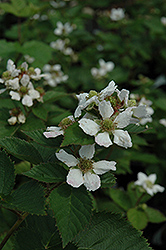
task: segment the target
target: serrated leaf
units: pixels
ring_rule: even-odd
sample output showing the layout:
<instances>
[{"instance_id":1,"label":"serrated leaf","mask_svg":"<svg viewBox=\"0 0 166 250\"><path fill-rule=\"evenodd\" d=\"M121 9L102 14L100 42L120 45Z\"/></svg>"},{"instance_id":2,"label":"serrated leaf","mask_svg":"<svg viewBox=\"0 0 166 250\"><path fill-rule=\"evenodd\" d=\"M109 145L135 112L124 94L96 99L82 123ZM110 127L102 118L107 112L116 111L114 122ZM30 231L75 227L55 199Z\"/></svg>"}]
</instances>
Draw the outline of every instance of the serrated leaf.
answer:
<instances>
[{"instance_id":1,"label":"serrated leaf","mask_svg":"<svg viewBox=\"0 0 166 250\"><path fill-rule=\"evenodd\" d=\"M124 219L120 215L108 213L102 213L95 214L92 218L88 227L83 231L74 239L74 243L78 244L78 250L120 250L124 249L133 250L146 250L150 249L147 244L145 238L141 237L141 233L135 229Z\"/></svg>"},{"instance_id":2,"label":"serrated leaf","mask_svg":"<svg viewBox=\"0 0 166 250\"><path fill-rule=\"evenodd\" d=\"M68 95L68 94L64 92L54 91L47 91L43 97L43 101L46 102L56 101Z\"/></svg>"},{"instance_id":3,"label":"serrated leaf","mask_svg":"<svg viewBox=\"0 0 166 250\"><path fill-rule=\"evenodd\" d=\"M62 237L63 245L63 247L67 245L68 242L72 240L77 233L84 228L86 224L88 224L90 219L92 207L92 203L91 199L86 190L83 186L78 189L77 188L73 188L66 184L64 184L53 190L49 197L50 201L50 207L53 211L55 215L57 225L59 230Z\"/></svg>"},{"instance_id":4,"label":"serrated leaf","mask_svg":"<svg viewBox=\"0 0 166 250\"><path fill-rule=\"evenodd\" d=\"M14 191L11 195L0 201L0 205L1 204L5 207L11 209L18 210L23 212L27 212L33 214L41 215L45 215L45 196L44 189L41 185L36 182L32 181L30 181L23 184Z\"/></svg>"},{"instance_id":5,"label":"serrated leaf","mask_svg":"<svg viewBox=\"0 0 166 250\"><path fill-rule=\"evenodd\" d=\"M33 131L34 130L45 128L44 122L42 120L38 119L31 113L26 120L26 122L22 125L21 126L21 130Z\"/></svg>"},{"instance_id":6,"label":"serrated leaf","mask_svg":"<svg viewBox=\"0 0 166 250\"><path fill-rule=\"evenodd\" d=\"M74 124L68 127L65 131L64 135L64 139L61 145L62 147L67 146L72 144L79 145L84 145L93 144L94 142L93 137L90 136L84 133L80 127L79 127L77 122L74 123Z\"/></svg>"},{"instance_id":7,"label":"serrated leaf","mask_svg":"<svg viewBox=\"0 0 166 250\"><path fill-rule=\"evenodd\" d=\"M0 143L1 147L5 148L9 153L22 160L25 160L34 164L38 164L38 163L42 162L42 157L35 147L32 144L27 142L27 141L19 139L20 138L11 137L7 137L3 139L0 139Z\"/></svg>"},{"instance_id":8,"label":"serrated leaf","mask_svg":"<svg viewBox=\"0 0 166 250\"><path fill-rule=\"evenodd\" d=\"M67 172L63 167L58 165L57 163L45 163L41 164L32 168L29 172L28 170L26 173L23 174L29 177L40 181L49 183L60 182L65 181L67 173Z\"/></svg>"},{"instance_id":9,"label":"serrated leaf","mask_svg":"<svg viewBox=\"0 0 166 250\"><path fill-rule=\"evenodd\" d=\"M32 109L33 114L37 117L45 121L47 120L48 111L43 107L43 106L39 105L33 108Z\"/></svg>"},{"instance_id":10,"label":"serrated leaf","mask_svg":"<svg viewBox=\"0 0 166 250\"><path fill-rule=\"evenodd\" d=\"M104 187L109 187L113 186L116 182L116 179L112 173L108 172L106 173L102 175L101 174L100 180L101 178L101 186Z\"/></svg>"},{"instance_id":11,"label":"serrated leaf","mask_svg":"<svg viewBox=\"0 0 166 250\"><path fill-rule=\"evenodd\" d=\"M123 190L118 189L114 189L112 188L109 193L111 198L112 198L114 202L118 204L122 209L127 210L132 206L132 205L129 195Z\"/></svg>"},{"instance_id":12,"label":"serrated leaf","mask_svg":"<svg viewBox=\"0 0 166 250\"><path fill-rule=\"evenodd\" d=\"M7 156L5 152L3 151L1 152L0 153L0 194L7 195L12 191L14 184L15 178L14 169L14 165L11 161Z\"/></svg>"},{"instance_id":13,"label":"serrated leaf","mask_svg":"<svg viewBox=\"0 0 166 250\"><path fill-rule=\"evenodd\" d=\"M13 249L13 243L10 238L5 245L4 244L3 250L9 250ZM4 238L5 238L6 234L2 234L1 236L0 234L0 241L1 243Z\"/></svg>"},{"instance_id":14,"label":"serrated leaf","mask_svg":"<svg viewBox=\"0 0 166 250\"><path fill-rule=\"evenodd\" d=\"M132 208L127 211L127 215L128 219L135 228L141 230L145 228L147 226L148 222L148 218L146 214L143 210L136 207L137 208Z\"/></svg>"},{"instance_id":15,"label":"serrated leaf","mask_svg":"<svg viewBox=\"0 0 166 250\"><path fill-rule=\"evenodd\" d=\"M166 221L166 216L158 210L147 206L145 210L144 210L148 218L149 222L154 223L160 223Z\"/></svg>"},{"instance_id":16,"label":"serrated leaf","mask_svg":"<svg viewBox=\"0 0 166 250\"><path fill-rule=\"evenodd\" d=\"M131 124L129 125L123 129L127 131L130 133L141 133L147 130L148 129L140 125Z\"/></svg>"},{"instance_id":17,"label":"serrated leaf","mask_svg":"<svg viewBox=\"0 0 166 250\"><path fill-rule=\"evenodd\" d=\"M43 250L41 249L63 250L61 240L56 226L55 225L55 219L54 219L49 216L31 216L31 215L26 218L24 227L15 234L14 243L14 250L20 250L24 249L25 250L36 249ZM67 246L64 250L76 250L77 248L72 244L69 245L71 246Z\"/></svg>"},{"instance_id":18,"label":"serrated leaf","mask_svg":"<svg viewBox=\"0 0 166 250\"><path fill-rule=\"evenodd\" d=\"M30 170L31 168L31 164L29 162L25 161L21 161L20 163L16 164L15 165L15 174L21 174Z\"/></svg>"}]
</instances>

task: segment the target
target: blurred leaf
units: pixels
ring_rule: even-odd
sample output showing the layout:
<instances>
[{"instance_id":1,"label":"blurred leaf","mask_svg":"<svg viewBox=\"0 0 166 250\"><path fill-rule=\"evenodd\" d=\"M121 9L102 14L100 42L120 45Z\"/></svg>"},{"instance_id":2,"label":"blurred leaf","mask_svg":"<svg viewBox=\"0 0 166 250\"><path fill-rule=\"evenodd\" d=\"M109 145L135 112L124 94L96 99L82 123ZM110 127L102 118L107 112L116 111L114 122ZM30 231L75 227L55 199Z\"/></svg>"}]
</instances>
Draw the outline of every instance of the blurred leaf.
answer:
<instances>
[{"instance_id":1,"label":"blurred leaf","mask_svg":"<svg viewBox=\"0 0 166 250\"><path fill-rule=\"evenodd\" d=\"M158 210L147 206L145 210L144 210L148 218L149 222L154 223L160 223L166 221L166 216Z\"/></svg>"},{"instance_id":2,"label":"blurred leaf","mask_svg":"<svg viewBox=\"0 0 166 250\"><path fill-rule=\"evenodd\" d=\"M127 210L132 207L131 201L129 195L124 191L119 189L115 189L111 188L109 192L110 196L114 202L118 204L119 206L125 210Z\"/></svg>"},{"instance_id":3,"label":"blurred leaf","mask_svg":"<svg viewBox=\"0 0 166 250\"><path fill-rule=\"evenodd\" d=\"M148 219L146 213L142 210L141 210L138 208L132 208L127 211L127 215L128 219L135 228L140 230L144 229L147 225L148 223Z\"/></svg>"},{"instance_id":4,"label":"blurred leaf","mask_svg":"<svg viewBox=\"0 0 166 250\"><path fill-rule=\"evenodd\" d=\"M15 174L21 174L31 169L31 164L29 162L25 161L21 161L20 163L16 164L15 165Z\"/></svg>"},{"instance_id":5,"label":"blurred leaf","mask_svg":"<svg viewBox=\"0 0 166 250\"><path fill-rule=\"evenodd\" d=\"M0 45L1 51L0 53L1 57L6 58L8 58L10 54L14 52L18 52L20 48L20 46L18 42L9 42L4 39L0 40ZM12 102L9 98L8 102L11 103L9 102L13 103ZM3 3L0 3L0 8L2 4ZM0 104L3 105L3 102ZM5 100L4 101L5 103Z\"/></svg>"},{"instance_id":6,"label":"blurred leaf","mask_svg":"<svg viewBox=\"0 0 166 250\"><path fill-rule=\"evenodd\" d=\"M128 131L130 133L141 133L147 130L148 129L140 125L131 124L127 126L127 128L126 126L124 130Z\"/></svg>"},{"instance_id":7,"label":"blurred leaf","mask_svg":"<svg viewBox=\"0 0 166 250\"><path fill-rule=\"evenodd\" d=\"M90 219L92 207L92 201L84 187L77 188L73 188L67 184L63 184L57 188L52 191L49 197L50 201L50 207L53 211L54 212L58 228L60 232L62 238L63 244L63 248L70 241L74 238L79 231L83 230L86 224L88 224Z\"/></svg>"},{"instance_id":8,"label":"blurred leaf","mask_svg":"<svg viewBox=\"0 0 166 250\"><path fill-rule=\"evenodd\" d=\"M166 107L165 102L166 104L166 99L164 98L160 98L156 99L154 103L155 103L156 106L162 110L166 111Z\"/></svg>"},{"instance_id":9,"label":"blurred leaf","mask_svg":"<svg viewBox=\"0 0 166 250\"><path fill-rule=\"evenodd\" d=\"M10 158L6 155L5 151L0 151L0 194L7 195L12 191L14 184L15 178L14 169L14 165L11 161Z\"/></svg>"},{"instance_id":10,"label":"blurred leaf","mask_svg":"<svg viewBox=\"0 0 166 250\"><path fill-rule=\"evenodd\" d=\"M68 95L68 94L64 92L52 91L54 90L50 91L47 91L44 96L43 99L44 102L53 101L53 102L59 99L63 98Z\"/></svg>"},{"instance_id":11,"label":"blurred leaf","mask_svg":"<svg viewBox=\"0 0 166 250\"><path fill-rule=\"evenodd\" d=\"M35 116L45 121L47 120L48 111L41 105L37 105L39 106L32 108L32 111Z\"/></svg>"}]
</instances>

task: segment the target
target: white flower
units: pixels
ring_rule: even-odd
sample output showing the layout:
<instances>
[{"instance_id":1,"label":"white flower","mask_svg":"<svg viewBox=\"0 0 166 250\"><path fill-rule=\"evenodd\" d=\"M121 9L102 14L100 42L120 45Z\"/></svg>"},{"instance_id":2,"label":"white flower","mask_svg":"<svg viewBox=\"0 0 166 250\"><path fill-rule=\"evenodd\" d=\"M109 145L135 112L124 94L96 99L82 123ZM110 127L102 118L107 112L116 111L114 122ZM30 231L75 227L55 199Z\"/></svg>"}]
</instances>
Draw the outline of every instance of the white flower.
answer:
<instances>
[{"instance_id":1,"label":"white flower","mask_svg":"<svg viewBox=\"0 0 166 250\"><path fill-rule=\"evenodd\" d=\"M146 191L148 194L152 196L158 192L162 192L166 189L165 188L157 184L154 184L156 180L157 177L156 174L151 174L148 176L145 174L141 172L139 172L137 176L138 180L135 182L133 183L136 185L142 186Z\"/></svg>"},{"instance_id":2,"label":"white flower","mask_svg":"<svg viewBox=\"0 0 166 250\"><path fill-rule=\"evenodd\" d=\"M166 25L166 17L161 17L161 22L165 27Z\"/></svg>"},{"instance_id":3,"label":"white flower","mask_svg":"<svg viewBox=\"0 0 166 250\"><path fill-rule=\"evenodd\" d=\"M98 69L94 67L91 69L91 73L93 77L98 78L105 76L107 73L107 72L111 72L113 70L115 65L114 64L114 63L110 61L106 62L102 59L99 59L99 67L100 65L99 69Z\"/></svg>"},{"instance_id":4,"label":"white flower","mask_svg":"<svg viewBox=\"0 0 166 250\"><path fill-rule=\"evenodd\" d=\"M25 60L29 63L33 63L35 60L35 58L28 55L24 55Z\"/></svg>"},{"instance_id":5,"label":"white flower","mask_svg":"<svg viewBox=\"0 0 166 250\"><path fill-rule=\"evenodd\" d=\"M43 133L43 135L47 138L54 138L60 135L64 135L64 129L65 129L73 123L75 122L74 118L71 114L71 116L69 116L63 119L60 123L58 127L54 126L48 127L46 128L46 132Z\"/></svg>"},{"instance_id":6,"label":"white flower","mask_svg":"<svg viewBox=\"0 0 166 250\"><path fill-rule=\"evenodd\" d=\"M111 96L114 92L117 86L116 86L114 81L110 81L112 82L109 82L108 86L102 90L98 93L95 91L91 91L88 93L82 93L76 96L79 101L78 106L75 111L74 116L76 118L80 116L82 112L83 109L87 108L90 104L95 103L97 105L98 105L100 101L104 100L106 97Z\"/></svg>"},{"instance_id":7,"label":"white flower","mask_svg":"<svg viewBox=\"0 0 166 250\"><path fill-rule=\"evenodd\" d=\"M119 8L115 9L117 8L112 8L110 15L111 20L116 21L118 21L124 18L125 17L124 10L121 8Z\"/></svg>"},{"instance_id":8,"label":"white flower","mask_svg":"<svg viewBox=\"0 0 166 250\"><path fill-rule=\"evenodd\" d=\"M10 89L17 90L18 90L20 86L19 83L19 79L17 76L16 78L8 80L5 82L5 86Z\"/></svg>"},{"instance_id":9,"label":"white flower","mask_svg":"<svg viewBox=\"0 0 166 250\"><path fill-rule=\"evenodd\" d=\"M69 154L62 149L57 153L56 152L56 157L70 168L69 172L67 176L67 183L72 186L77 188L84 184L89 191L94 191L98 189L101 185L100 177L97 175L101 175L111 170L116 171L116 166L115 168L116 162L114 161L108 161L104 160L96 162L92 161L95 152L95 148L94 144L92 145L86 145L81 147L79 151L80 158L77 158L70 154Z\"/></svg>"},{"instance_id":10,"label":"white flower","mask_svg":"<svg viewBox=\"0 0 166 250\"><path fill-rule=\"evenodd\" d=\"M132 113L131 109L127 109L121 113L120 113L116 116L111 116L114 114L114 110L111 105L110 102L103 100L103 101L99 103L99 111L103 119L101 120L93 120L85 118L83 118L79 121L79 125L86 134L93 136L95 136L95 141L98 145L106 147L108 147L113 144L112 143L110 136L111 135L115 136L113 142L120 146L124 147L125 148L132 147L132 144L131 139L127 131L123 131L122 128L125 128L128 124L129 126L131 118L133 111Z\"/></svg>"},{"instance_id":11,"label":"white flower","mask_svg":"<svg viewBox=\"0 0 166 250\"><path fill-rule=\"evenodd\" d=\"M14 77L18 76L21 71L16 69L16 67L14 63L10 58L7 62L7 72L8 70L10 74L13 78Z\"/></svg>"},{"instance_id":12,"label":"white flower","mask_svg":"<svg viewBox=\"0 0 166 250\"><path fill-rule=\"evenodd\" d=\"M57 23L57 27L54 31L54 34L60 36L58 35L66 34L64 35L71 33L73 30L73 26L68 23L68 22L63 25L63 23L59 21Z\"/></svg>"},{"instance_id":13,"label":"white flower","mask_svg":"<svg viewBox=\"0 0 166 250\"><path fill-rule=\"evenodd\" d=\"M163 118L159 120L159 123L166 127L166 119L164 118Z\"/></svg>"},{"instance_id":14,"label":"white flower","mask_svg":"<svg viewBox=\"0 0 166 250\"><path fill-rule=\"evenodd\" d=\"M13 116L8 119L8 123L11 125L15 125L17 121L17 117Z\"/></svg>"}]
</instances>

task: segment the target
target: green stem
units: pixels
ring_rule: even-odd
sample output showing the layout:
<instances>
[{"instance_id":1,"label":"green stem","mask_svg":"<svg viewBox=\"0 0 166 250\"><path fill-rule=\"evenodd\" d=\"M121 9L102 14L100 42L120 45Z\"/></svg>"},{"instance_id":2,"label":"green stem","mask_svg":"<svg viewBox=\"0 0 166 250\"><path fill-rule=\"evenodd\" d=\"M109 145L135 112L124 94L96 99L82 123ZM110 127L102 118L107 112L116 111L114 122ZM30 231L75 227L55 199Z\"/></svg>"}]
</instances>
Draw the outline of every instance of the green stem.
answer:
<instances>
[{"instance_id":1,"label":"green stem","mask_svg":"<svg viewBox=\"0 0 166 250\"><path fill-rule=\"evenodd\" d=\"M28 215L28 213L24 213L24 214L20 216L16 222L12 227L4 238L0 245L0 250L1 250L12 235L18 228L23 221Z\"/></svg>"},{"instance_id":2,"label":"green stem","mask_svg":"<svg viewBox=\"0 0 166 250\"><path fill-rule=\"evenodd\" d=\"M144 197L145 193L143 193L138 199L135 205L135 207L139 204L142 198Z\"/></svg>"}]
</instances>

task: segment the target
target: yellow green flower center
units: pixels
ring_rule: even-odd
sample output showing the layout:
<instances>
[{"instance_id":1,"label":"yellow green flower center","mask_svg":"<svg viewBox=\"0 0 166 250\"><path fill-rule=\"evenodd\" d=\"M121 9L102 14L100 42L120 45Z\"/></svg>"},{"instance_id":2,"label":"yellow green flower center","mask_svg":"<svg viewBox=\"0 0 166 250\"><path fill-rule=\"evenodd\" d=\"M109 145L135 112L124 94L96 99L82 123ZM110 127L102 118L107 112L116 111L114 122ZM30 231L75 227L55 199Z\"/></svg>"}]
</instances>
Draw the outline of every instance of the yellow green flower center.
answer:
<instances>
[{"instance_id":1,"label":"yellow green flower center","mask_svg":"<svg viewBox=\"0 0 166 250\"><path fill-rule=\"evenodd\" d=\"M89 93L89 98L88 96L89 99L94 96L97 95L97 92L93 90L92 89Z\"/></svg>"},{"instance_id":2,"label":"yellow green flower center","mask_svg":"<svg viewBox=\"0 0 166 250\"><path fill-rule=\"evenodd\" d=\"M80 158L79 161L78 168L84 173L88 172L89 170L93 169L93 161L88 159L84 159Z\"/></svg>"},{"instance_id":3,"label":"yellow green flower center","mask_svg":"<svg viewBox=\"0 0 166 250\"><path fill-rule=\"evenodd\" d=\"M20 88L20 92L23 94L25 94L29 91L28 90L25 86L21 86Z\"/></svg>"},{"instance_id":4,"label":"yellow green flower center","mask_svg":"<svg viewBox=\"0 0 166 250\"><path fill-rule=\"evenodd\" d=\"M131 107L136 106L136 100L128 100L128 106Z\"/></svg>"},{"instance_id":5,"label":"yellow green flower center","mask_svg":"<svg viewBox=\"0 0 166 250\"><path fill-rule=\"evenodd\" d=\"M145 182L148 188L152 189L153 187L153 183L151 181L147 180Z\"/></svg>"},{"instance_id":6,"label":"yellow green flower center","mask_svg":"<svg viewBox=\"0 0 166 250\"><path fill-rule=\"evenodd\" d=\"M102 121L101 120L101 125L102 131L105 131L110 132L115 129L115 124L112 120L108 118L109 119L106 119Z\"/></svg>"},{"instance_id":7,"label":"yellow green flower center","mask_svg":"<svg viewBox=\"0 0 166 250\"><path fill-rule=\"evenodd\" d=\"M73 122L70 118L67 117L65 118L60 122L58 126L64 129L65 129L69 126L73 124L74 120Z\"/></svg>"}]
</instances>

